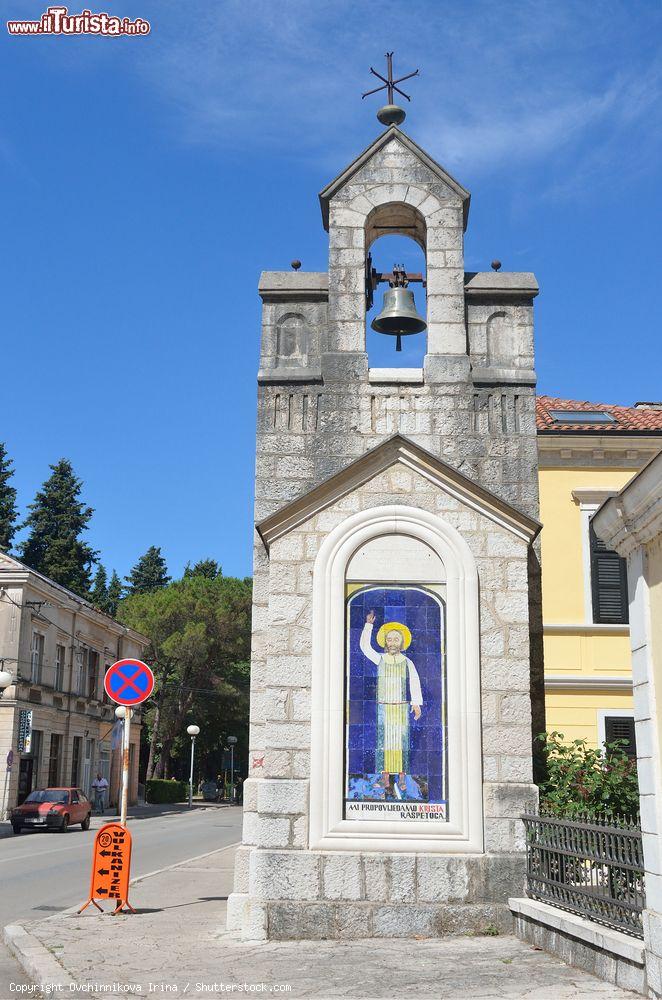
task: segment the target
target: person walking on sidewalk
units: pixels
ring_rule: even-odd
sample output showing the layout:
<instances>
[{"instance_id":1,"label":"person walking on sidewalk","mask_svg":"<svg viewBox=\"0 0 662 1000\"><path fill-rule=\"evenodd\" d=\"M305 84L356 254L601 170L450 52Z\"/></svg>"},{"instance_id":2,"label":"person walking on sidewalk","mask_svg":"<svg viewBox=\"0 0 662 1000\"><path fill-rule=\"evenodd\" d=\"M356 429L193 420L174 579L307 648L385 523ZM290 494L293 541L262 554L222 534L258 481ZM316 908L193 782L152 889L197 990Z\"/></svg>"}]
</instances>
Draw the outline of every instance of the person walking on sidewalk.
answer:
<instances>
[{"instance_id":1,"label":"person walking on sidewalk","mask_svg":"<svg viewBox=\"0 0 662 1000\"><path fill-rule=\"evenodd\" d=\"M104 801L105 794L109 786L106 778L102 776L100 772L97 772L96 778L92 783L92 787L94 798L94 811L104 815L105 804Z\"/></svg>"}]
</instances>

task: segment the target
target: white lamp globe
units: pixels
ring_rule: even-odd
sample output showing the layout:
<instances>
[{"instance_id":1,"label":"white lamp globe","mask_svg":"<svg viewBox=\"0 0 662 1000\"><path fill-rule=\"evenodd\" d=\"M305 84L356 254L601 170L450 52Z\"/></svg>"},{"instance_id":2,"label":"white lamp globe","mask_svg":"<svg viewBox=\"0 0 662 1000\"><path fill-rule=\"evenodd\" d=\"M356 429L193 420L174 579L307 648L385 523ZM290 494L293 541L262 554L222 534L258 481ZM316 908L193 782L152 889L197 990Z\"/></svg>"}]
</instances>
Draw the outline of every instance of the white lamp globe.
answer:
<instances>
[{"instance_id":1,"label":"white lamp globe","mask_svg":"<svg viewBox=\"0 0 662 1000\"><path fill-rule=\"evenodd\" d=\"M125 706L120 705L115 708L115 717L118 719L124 719L126 715L126 710Z\"/></svg>"},{"instance_id":2,"label":"white lamp globe","mask_svg":"<svg viewBox=\"0 0 662 1000\"><path fill-rule=\"evenodd\" d=\"M0 673L0 690L3 690L9 687L13 682L13 677L9 672L2 670Z\"/></svg>"},{"instance_id":3,"label":"white lamp globe","mask_svg":"<svg viewBox=\"0 0 662 1000\"><path fill-rule=\"evenodd\" d=\"M189 725L187 728L187 733L192 737L197 736L200 732L200 727L196 725Z\"/></svg>"}]
</instances>

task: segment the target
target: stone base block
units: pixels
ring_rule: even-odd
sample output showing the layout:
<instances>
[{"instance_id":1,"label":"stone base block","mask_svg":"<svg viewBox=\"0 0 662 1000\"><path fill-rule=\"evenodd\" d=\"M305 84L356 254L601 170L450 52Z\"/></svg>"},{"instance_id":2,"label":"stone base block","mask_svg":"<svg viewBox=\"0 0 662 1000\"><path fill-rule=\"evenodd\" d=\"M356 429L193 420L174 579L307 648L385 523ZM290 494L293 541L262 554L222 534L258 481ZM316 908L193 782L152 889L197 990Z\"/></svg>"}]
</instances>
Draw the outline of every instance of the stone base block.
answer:
<instances>
[{"instance_id":1,"label":"stone base block","mask_svg":"<svg viewBox=\"0 0 662 1000\"><path fill-rule=\"evenodd\" d=\"M243 922L240 930L245 940L306 940L374 938L431 938L443 936L511 934L513 929L513 919L507 904L476 904L387 904L353 901L334 902L326 901L271 901L264 903L249 899L233 902L238 895L234 893L228 904L228 930L237 930L236 917L243 905Z\"/></svg>"},{"instance_id":2,"label":"stone base block","mask_svg":"<svg viewBox=\"0 0 662 1000\"><path fill-rule=\"evenodd\" d=\"M649 996L656 998L662 998L662 915L654 910L646 909L643 914L644 933L645 939L647 981Z\"/></svg>"},{"instance_id":3,"label":"stone base block","mask_svg":"<svg viewBox=\"0 0 662 1000\"><path fill-rule=\"evenodd\" d=\"M247 893L234 892L229 896L227 901L226 922L227 930L232 931L243 931L245 921L247 915L248 897Z\"/></svg>"},{"instance_id":4,"label":"stone base block","mask_svg":"<svg viewBox=\"0 0 662 1000\"><path fill-rule=\"evenodd\" d=\"M508 901L515 919L515 932L518 937L558 957L568 964L589 972L597 977L630 991L646 994L646 964L643 941L536 900L525 898L519 898Z\"/></svg>"}]
</instances>

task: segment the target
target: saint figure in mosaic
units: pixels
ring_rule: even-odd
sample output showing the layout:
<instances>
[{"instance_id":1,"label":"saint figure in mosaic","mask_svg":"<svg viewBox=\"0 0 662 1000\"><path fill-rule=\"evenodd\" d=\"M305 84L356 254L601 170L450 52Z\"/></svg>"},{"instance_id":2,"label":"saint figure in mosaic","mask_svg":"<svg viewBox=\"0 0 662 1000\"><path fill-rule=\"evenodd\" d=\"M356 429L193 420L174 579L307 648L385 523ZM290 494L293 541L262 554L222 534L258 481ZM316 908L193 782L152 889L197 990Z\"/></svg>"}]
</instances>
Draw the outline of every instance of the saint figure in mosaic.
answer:
<instances>
[{"instance_id":1,"label":"saint figure in mosaic","mask_svg":"<svg viewBox=\"0 0 662 1000\"><path fill-rule=\"evenodd\" d=\"M385 789L390 786L392 774L402 792L406 790L406 776L410 769L410 713L415 720L420 720L423 702L420 679L414 664L403 652L411 644L411 634L407 626L397 622L384 623L378 631L377 642L383 647L380 653L372 647L372 634L376 615L372 610L367 614L360 640L360 650L377 668L377 727L376 768L381 774L381 783Z\"/></svg>"}]
</instances>

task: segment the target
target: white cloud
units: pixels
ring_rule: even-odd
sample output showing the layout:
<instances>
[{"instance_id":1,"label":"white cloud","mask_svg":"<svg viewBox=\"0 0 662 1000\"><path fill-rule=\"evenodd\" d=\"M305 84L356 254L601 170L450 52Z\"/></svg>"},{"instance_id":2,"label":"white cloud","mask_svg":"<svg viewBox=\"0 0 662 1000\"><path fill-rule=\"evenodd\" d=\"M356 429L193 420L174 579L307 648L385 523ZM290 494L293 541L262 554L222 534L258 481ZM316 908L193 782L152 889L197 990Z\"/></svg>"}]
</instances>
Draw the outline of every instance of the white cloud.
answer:
<instances>
[{"instance_id":1,"label":"white cloud","mask_svg":"<svg viewBox=\"0 0 662 1000\"><path fill-rule=\"evenodd\" d=\"M182 141L245 152L312 161L332 175L380 130L374 116L381 94L361 101L361 92L371 88L370 64L383 70L385 49L395 49L395 68L398 75L420 66L421 75L404 85L412 97L406 128L428 151L467 184L478 175L553 161L554 195L570 195L578 188L613 175L615 163L624 171L640 171L660 153L660 33L662 9L643 0L592 0L589 17L585 4L544 0L465 0L452 4L431 0L380 0L378 6L363 0L206 0L183 4L177 0L135 0L133 13L151 19L153 32L144 44L123 45L121 73L130 61L162 101L167 128ZM112 48L85 47L87 59L107 58Z\"/></svg>"}]
</instances>

